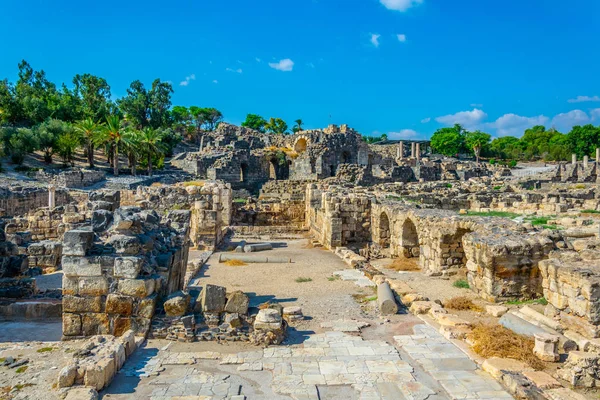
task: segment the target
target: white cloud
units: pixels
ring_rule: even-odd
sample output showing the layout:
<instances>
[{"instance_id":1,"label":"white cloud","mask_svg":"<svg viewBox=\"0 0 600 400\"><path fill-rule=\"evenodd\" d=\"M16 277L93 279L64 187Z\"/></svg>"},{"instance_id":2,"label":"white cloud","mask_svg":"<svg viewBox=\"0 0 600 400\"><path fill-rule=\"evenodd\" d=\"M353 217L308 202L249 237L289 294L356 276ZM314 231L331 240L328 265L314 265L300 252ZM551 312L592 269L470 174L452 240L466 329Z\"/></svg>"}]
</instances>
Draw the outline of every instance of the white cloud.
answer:
<instances>
[{"instance_id":1,"label":"white cloud","mask_svg":"<svg viewBox=\"0 0 600 400\"><path fill-rule=\"evenodd\" d=\"M230 72L234 72L242 75L243 71L241 68L235 69L230 68L226 68L226 71Z\"/></svg>"},{"instance_id":2,"label":"white cloud","mask_svg":"<svg viewBox=\"0 0 600 400\"><path fill-rule=\"evenodd\" d=\"M397 37L400 42L406 42L407 39L405 34L398 34Z\"/></svg>"},{"instance_id":3,"label":"white cloud","mask_svg":"<svg viewBox=\"0 0 600 400\"><path fill-rule=\"evenodd\" d=\"M380 0L381 4L383 4L387 9L394 10L403 12L414 6L418 5L423 3L423 0Z\"/></svg>"},{"instance_id":4,"label":"white cloud","mask_svg":"<svg viewBox=\"0 0 600 400\"><path fill-rule=\"evenodd\" d=\"M494 122L485 124L485 128L491 128L496 129L496 136L515 136L519 137L522 136L525 130L537 125L546 125L550 119L543 115L531 117L520 116L515 114L510 113L502 116L495 121Z\"/></svg>"},{"instance_id":5,"label":"white cloud","mask_svg":"<svg viewBox=\"0 0 600 400\"><path fill-rule=\"evenodd\" d=\"M405 139L413 139L417 137L418 135L419 134L415 131L411 129L404 129L397 132L390 132L386 135L388 135L388 139L396 140Z\"/></svg>"},{"instance_id":6,"label":"white cloud","mask_svg":"<svg viewBox=\"0 0 600 400\"><path fill-rule=\"evenodd\" d=\"M214 84L218 84L218 80L214 80L212 81Z\"/></svg>"},{"instance_id":7,"label":"white cloud","mask_svg":"<svg viewBox=\"0 0 600 400\"><path fill-rule=\"evenodd\" d=\"M591 102L600 102L600 96L578 96L574 99L569 99L568 102L571 103Z\"/></svg>"},{"instance_id":8,"label":"white cloud","mask_svg":"<svg viewBox=\"0 0 600 400\"><path fill-rule=\"evenodd\" d=\"M294 62L290 59L283 59L278 62L274 63L269 63L269 66L274 69L281 71L288 72L292 71L294 66Z\"/></svg>"},{"instance_id":9,"label":"white cloud","mask_svg":"<svg viewBox=\"0 0 600 400\"><path fill-rule=\"evenodd\" d=\"M380 34L371 34L371 38L370 41L373 45L374 47L378 48L380 44L379 42Z\"/></svg>"},{"instance_id":10,"label":"white cloud","mask_svg":"<svg viewBox=\"0 0 600 400\"><path fill-rule=\"evenodd\" d=\"M185 78L185 80L180 82L180 86L188 86L191 80L195 80L196 78L195 74L191 74Z\"/></svg>"},{"instance_id":11,"label":"white cloud","mask_svg":"<svg viewBox=\"0 0 600 400\"><path fill-rule=\"evenodd\" d=\"M566 113L562 113L555 116L551 121L552 127L554 127L561 132L565 133L570 131L573 126L580 125L584 125L590 123L591 121L590 117L582 110L573 110Z\"/></svg>"},{"instance_id":12,"label":"white cloud","mask_svg":"<svg viewBox=\"0 0 600 400\"><path fill-rule=\"evenodd\" d=\"M421 123L428 123L432 120L430 119L432 118L428 117L423 119L422 118Z\"/></svg>"},{"instance_id":13,"label":"white cloud","mask_svg":"<svg viewBox=\"0 0 600 400\"><path fill-rule=\"evenodd\" d=\"M593 109L590 111L590 115L593 121L600 120L600 108L595 108L597 109Z\"/></svg>"},{"instance_id":14,"label":"white cloud","mask_svg":"<svg viewBox=\"0 0 600 400\"><path fill-rule=\"evenodd\" d=\"M434 120L442 124L447 125L461 124L464 128L468 129L472 129L476 127L480 124L487 118L487 114L479 109L475 108L471 111L463 111L453 114L438 117Z\"/></svg>"}]
</instances>

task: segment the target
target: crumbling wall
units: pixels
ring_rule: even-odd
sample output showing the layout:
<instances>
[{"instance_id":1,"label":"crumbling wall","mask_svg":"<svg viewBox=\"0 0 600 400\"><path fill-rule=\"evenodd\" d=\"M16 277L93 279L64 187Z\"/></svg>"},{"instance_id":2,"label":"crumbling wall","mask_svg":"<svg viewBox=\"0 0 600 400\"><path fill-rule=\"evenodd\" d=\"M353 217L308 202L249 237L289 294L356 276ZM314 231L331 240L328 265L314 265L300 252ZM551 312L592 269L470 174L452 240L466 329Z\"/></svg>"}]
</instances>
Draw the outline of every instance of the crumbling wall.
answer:
<instances>
[{"instance_id":1,"label":"crumbling wall","mask_svg":"<svg viewBox=\"0 0 600 400\"><path fill-rule=\"evenodd\" d=\"M103 219L95 218L90 228L69 231L64 234L62 263L63 271L63 338L70 338L100 334L108 334L119 336L131 328L137 335L144 336L148 332L158 298L181 289L185 278L189 245L188 239L190 216L190 211L173 211L161 220L156 211L149 211L134 207L122 207L109 217L106 210L95 210L95 214L103 214Z\"/></svg>"},{"instance_id":2,"label":"crumbling wall","mask_svg":"<svg viewBox=\"0 0 600 400\"><path fill-rule=\"evenodd\" d=\"M41 170L36 173L36 179L43 182L52 183L57 186L67 188L81 188L88 187L105 180L105 173L101 171L81 169L72 169L74 170L62 171L57 174L48 173Z\"/></svg>"},{"instance_id":3,"label":"crumbling wall","mask_svg":"<svg viewBox=\"0 0 600 400\"><path fill-rule=\"evenodd\" d=\"M48 207L49 203L49 197L48 188L44 187L27 187L15 185L11 186L0 186L0 212L2 216L13 216L24 215L28 213L32 210L36 210L44 207ZM58 206L67 204L71 201L68 191L62 188L57 188L55 196L55 205Z\"/></svg>"}]
</instances>

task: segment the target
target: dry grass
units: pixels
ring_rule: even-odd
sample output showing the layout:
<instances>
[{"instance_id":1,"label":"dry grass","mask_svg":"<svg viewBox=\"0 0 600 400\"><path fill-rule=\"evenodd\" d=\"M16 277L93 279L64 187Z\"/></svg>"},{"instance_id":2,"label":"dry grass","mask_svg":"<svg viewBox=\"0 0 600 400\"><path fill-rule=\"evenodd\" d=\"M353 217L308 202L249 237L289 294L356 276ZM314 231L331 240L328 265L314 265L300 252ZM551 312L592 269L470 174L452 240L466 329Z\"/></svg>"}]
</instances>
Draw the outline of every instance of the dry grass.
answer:
<instances>
[{"instance_id":1,"label":"dry grass","mask_svg":"<svg viewBox=\"0 0 600 400\"><path fill-rule=\"evenodd\" d=\"M154 187L161 187L164 185L160 182L154 182L149 186Z\"/></svg>"},{"instance_id":2,"label":"dry grass","mask_svg":"<svg viewBox=\"0 0 600 400\"><path fill-rule=\"evenodd\" d=\"M197 180L199 181L190 181L184 182L181 184L185 187L195 186L200 187L204 186L205 182L201 180Z\"/></svg>"},{"instance_id":3,"label":"dry grass","mask_svg":"<svg viewBox=\"0 0 600 400\"><path fill-rule=\"evenodd\" d=\"M546 365L533 354L534 343L534 339L516 333L498 324L488 325L480 324L475 327L468 337L474 342L473 349L476 353L485 358L495 357L515 359L526 363L536 370L542 370Z\"/></svg>"},{"instance_id":4,"label":"dry grass","mask_svg":"<svg viewBox=\"0 0 600 400\"><path fill-rule=\"evenodd\" d=\"M397 258L392 261L386 268L396 271L419 271L420 269L417 259L413 258L408 258L400 257L402 258Z\"/></svg>"},{"instance_id":5,"label":"dry grass","mask_svg":"<svg viewBox=\"0 0 600 400\"><path fill-rule=\"evenodd\" d=\"M232 259L224 262L225 265L233 267L245 266L248 265L246 262L236 259Z\"/></svg>"},{"instance_id":6,"label":"dry grass","mask_svg":"<svg viewBox=\"0 0 600 400\"><path fill-rule=\"evenodd\" d=\"M444 303L444 307L449 309L463 311L471 311L482 312L483 310L479 305L474 304L472 300L468 298L463 296L458 296L460 297L455 297L448 300Z\"/></svg>"}]
</instances>

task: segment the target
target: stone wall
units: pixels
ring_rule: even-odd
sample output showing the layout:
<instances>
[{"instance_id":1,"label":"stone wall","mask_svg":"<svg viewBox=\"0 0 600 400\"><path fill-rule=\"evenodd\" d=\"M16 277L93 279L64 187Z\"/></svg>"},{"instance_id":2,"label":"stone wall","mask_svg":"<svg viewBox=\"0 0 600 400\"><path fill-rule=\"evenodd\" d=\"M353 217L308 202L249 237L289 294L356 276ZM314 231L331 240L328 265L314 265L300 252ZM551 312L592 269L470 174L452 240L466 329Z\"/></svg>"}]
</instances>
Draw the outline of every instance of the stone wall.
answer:
<instances>
[{"instance_id":1,"label":"stone wall","mask_svg":"<svg viewBox=\"0 0 600 400\"><path fill-rule=\"evenodd\" d=\"M33 210L49 206L49 199L48 188L44 187L27 187L16 185L11 186L0 186L0 215L5 216L16 216L26 214ZM67 189L57 188L55 196L55 206L65 205L70 202L70 197Z\"/></svg>"},{"instance_id":2,"label":"stone wall","mask_svg":"<svg viewBox=\"0 0 600 400\"><path fill-rule=\"evenodd\" d=\"M149 211L134 207L122 207L109 216L102 210L94 211L105 215L100 226L94 223L99 218L94 218L92 228L67 231L64 235L62 265L64 273L63 280L63 335L64 339L101 334L108 334L119 336L131 328L137 335L144 336L148 332L158 298L183 288L188 255L190 211L172 211L162 218L154 211Z\"/></svg>"},{"instance_id":3,"label":"stone wall","mask_svg":"<svg viewBox=\"0 0 600 400\"><path fill-rule=\"evenodd\" d=\"M63 171L56 174L47 173L41 170L36 173L36 179L42 182L51 183L59 187L70 188L84 188L105 180L105 173L101 171L81 169L72 169L74 170Z\"/></svg>"}]
</instances>

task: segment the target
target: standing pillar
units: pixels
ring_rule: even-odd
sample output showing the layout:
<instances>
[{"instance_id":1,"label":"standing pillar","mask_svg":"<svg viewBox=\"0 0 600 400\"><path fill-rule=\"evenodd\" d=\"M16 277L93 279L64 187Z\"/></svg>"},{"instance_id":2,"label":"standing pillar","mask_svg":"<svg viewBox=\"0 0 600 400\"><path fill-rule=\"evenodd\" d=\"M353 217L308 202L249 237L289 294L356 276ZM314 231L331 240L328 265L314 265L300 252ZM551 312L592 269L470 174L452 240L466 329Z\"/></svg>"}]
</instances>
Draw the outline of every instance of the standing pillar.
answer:
<instances>
[{"instance_id":1,"label":"standing pillar","mask_svg":"<svg viewBox=\"0 0 600 400\"><path fill-rule=\"evenodd\" d=\"M575 165L577 162L577 156L576 154L572 154L572 165Z\"/></svg>"},{"instance_id":2,"label":"standing pillar","mask_svg":"<svg viewBox=\"0 0 600 400\"><path fill-rule=\"evenodd\" d=\"M199 152L202 152L203 151L204 143L204 135L202 135L201 138Z\"/></svg>"},{"instance_id":3,"label":"standing pillar","mask_svg":"<svg viewBox=\"0 0 600 400\"><path fill-rule=\"evenodd\" d=\"M397 158L401 160L403 159L404 147L404 142L402 141L400 141L399 146L397 150Z\"/></svg>"},{"instance_id":4,"label":"standing pillar","mask_svg":"<svg viewBox=\"0 0 600 400\"><path fill-rule=\"evenodd\" d=\"M420 148L420 143L416 143L416 155L417 161L420 161L420 155L421 157Z\"/></svg>"},{"instance_id":5,"label":"standing pillar","mask_svg":"<svg viewBox=\"0 0 600 400\"><path fill-rule=\"evenodd\" d=\"M48 188L49 197L48 198L48 206L50 210L54 209L55 207L55 191L56 189L54 185L50 185Z\"/></svg>"},{"instance_id":6,"label":"standing pillar","mask_svg":"<svg viewBox=\"0 0 600 400\"><path fill-rule=\"evenodd\" d=\"M415 144L413 141L411 144L411 158L415 158Z\"/></svg>"},{"instance_id":7,"label":"standing pillar","mask_svg":"<svg viewBox=\"0 0 600 400\"><path fill-rule=\"evenodd\" d=\"M596 148L596 156L595 161L597 165L600 161L600 148Z\"/></svg>"},{"instance_id":8,"label":"standing pillar","mask_svg":"<svg viewBox=\"0 0 600 400\"><path fill-rule=\"evenodd\" d=\"M588 164L589 158L586 154L583 159L583 165L584 169L587 169L588 168Z\"/></svg>"}]
</instances>

